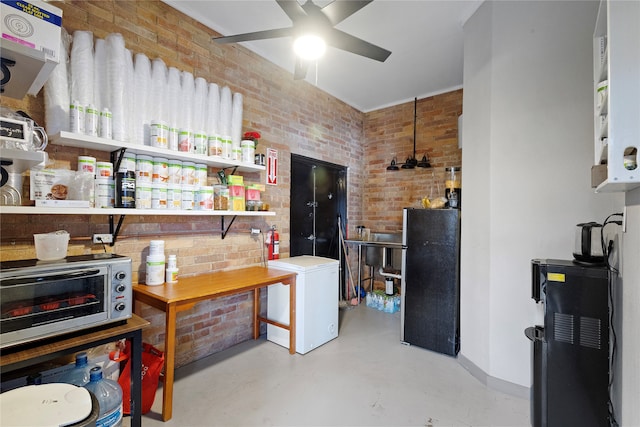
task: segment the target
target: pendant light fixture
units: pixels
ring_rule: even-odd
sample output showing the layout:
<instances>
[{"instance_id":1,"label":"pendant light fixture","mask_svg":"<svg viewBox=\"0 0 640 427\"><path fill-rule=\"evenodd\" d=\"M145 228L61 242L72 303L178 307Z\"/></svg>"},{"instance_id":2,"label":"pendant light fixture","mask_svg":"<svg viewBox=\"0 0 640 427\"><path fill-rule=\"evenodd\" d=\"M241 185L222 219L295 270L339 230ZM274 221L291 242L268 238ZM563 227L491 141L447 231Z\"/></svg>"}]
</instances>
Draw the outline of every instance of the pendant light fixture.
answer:
<instances>
[{"instance_id":1,"label":"pendant light fixture","mask_svg":"<svg viewBox=\"0 0 640 427\"><path fill-rule=\"evenodd\" d=\"M402 169L414 169L416 166L422 168L427 168L431 167L426 155L425 153L419 162L416 158L416 133L417 111L417 96L414 100L414 116L413 139L413 154L407 158L405 162L401 166ZM394 171L400 170L397 165L396 158L394 157L391 162L391 163L387 168L387 170Z\"/></svg>"}]
</instances>

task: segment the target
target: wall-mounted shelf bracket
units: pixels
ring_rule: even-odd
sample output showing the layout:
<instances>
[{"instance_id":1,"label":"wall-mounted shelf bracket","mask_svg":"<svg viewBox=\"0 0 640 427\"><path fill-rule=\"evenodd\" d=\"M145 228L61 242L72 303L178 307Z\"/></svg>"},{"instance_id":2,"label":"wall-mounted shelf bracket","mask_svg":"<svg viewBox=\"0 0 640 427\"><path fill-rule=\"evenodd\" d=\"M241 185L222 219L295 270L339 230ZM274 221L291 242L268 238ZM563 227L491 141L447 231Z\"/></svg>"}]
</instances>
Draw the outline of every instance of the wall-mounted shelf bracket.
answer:
<instances>
[{"instance_id":1,"label":"wall-mounted shelf bracket","mask_svg":"<svg viewBox=\"0 0 640 427\"><path fill-rule=\"evenodd\" d=\"M114 175L115 177L115 172L119 171L121 162L124 155L126 151L126 148L120 148L120 149L112 151L111 150L110 158L111 162L114 166Z\"/></svg>"},{"instance_id":2,"label":"wall-mounted shelf bracket","mask_svg":"<svg viewBox=\"0 0 640 427\"><path fill-rule=\"evenodd\" d=\"M122 224L125 218L125 215L120 215L117 226L116 226L114 230L114 215L109 215L109 231L111 235L112 233L113 238L111 244L110 242L110 246L114 246Z\"/></svg>"},{"instance_id":3,"label":"wall-mounted shelf bracket","mask_svg":"<svg viewBox=\"0 0 640 427\"><path fill-rule=\"evenodd\" d=\"M221 216L221 229L222 235L221 233L222 239L224 239L230 228L233 223L237 217L237 215L234 215L232 219L226 229L225 230L224 223L224 216Z\"/></svg>"}]
</instances>

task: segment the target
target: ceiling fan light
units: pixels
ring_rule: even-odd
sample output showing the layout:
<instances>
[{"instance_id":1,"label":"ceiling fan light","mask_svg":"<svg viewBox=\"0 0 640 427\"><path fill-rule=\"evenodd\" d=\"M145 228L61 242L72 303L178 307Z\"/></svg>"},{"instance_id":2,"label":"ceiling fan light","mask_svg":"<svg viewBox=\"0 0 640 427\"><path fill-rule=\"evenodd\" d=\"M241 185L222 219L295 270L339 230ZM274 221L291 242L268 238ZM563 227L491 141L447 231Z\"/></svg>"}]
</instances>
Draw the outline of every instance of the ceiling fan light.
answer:
<instances>
[{"instance_id":1,"label":"ceiling fan light","mask_svg":"<svg viewBox=\"0 0 640 427\"><path fill-rule=\"evenodd\" d=\"M305 34L296 38L293 44L294 52L301 58L305 60L315 60L320 58L326 51L326 43L321 37L311 34Z\"/></svg>"}]
</instances>

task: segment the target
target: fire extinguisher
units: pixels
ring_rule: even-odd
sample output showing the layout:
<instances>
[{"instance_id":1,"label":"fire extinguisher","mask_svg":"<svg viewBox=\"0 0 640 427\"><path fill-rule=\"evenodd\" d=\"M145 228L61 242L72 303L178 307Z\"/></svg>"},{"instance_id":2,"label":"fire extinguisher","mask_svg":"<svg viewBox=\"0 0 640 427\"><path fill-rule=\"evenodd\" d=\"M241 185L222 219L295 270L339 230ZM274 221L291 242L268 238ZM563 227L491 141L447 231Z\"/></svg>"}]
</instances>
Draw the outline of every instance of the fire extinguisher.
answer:
<instances>
[{"instance_id":1,"label":"fire extinguisher","mask_svg":"<svg viewBox=\"0 0 640 427\"><path fill-rule=\"evenodd\" d=\"M265 244L268 248L268 260L275 260L279 259L279 234L276 229L275 225L267 232Z\"/></svg>"}]
</instances>

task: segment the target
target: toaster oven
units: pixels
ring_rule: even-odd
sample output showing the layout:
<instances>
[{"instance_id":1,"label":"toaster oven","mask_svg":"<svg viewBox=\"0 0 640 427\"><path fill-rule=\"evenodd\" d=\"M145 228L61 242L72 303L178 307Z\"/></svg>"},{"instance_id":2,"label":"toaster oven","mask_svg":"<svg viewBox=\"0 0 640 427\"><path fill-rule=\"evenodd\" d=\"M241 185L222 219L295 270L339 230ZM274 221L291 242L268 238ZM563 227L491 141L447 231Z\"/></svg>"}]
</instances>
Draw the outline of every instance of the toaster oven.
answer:
<instances>
[{"instance_id":1,"label":"toaster oven","mask_svg":"<svg viewBox=\"0 0 640 427\"><path fill-rule=\"evenodd\" d=\"M88 255L72 256L56 261L22 260L0 262L0 348L6 348L74 331L126 320L132 316L132 280L131 258L110 254L93 254Z\"/></svg>"}]
</instances>

